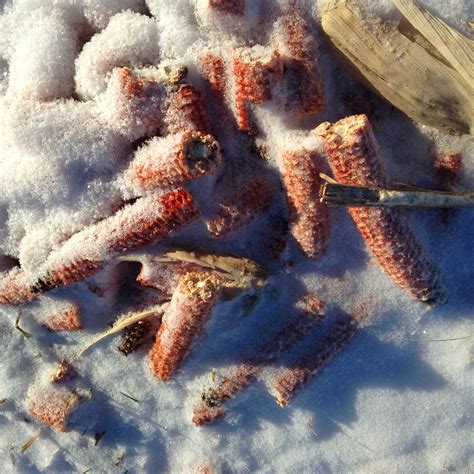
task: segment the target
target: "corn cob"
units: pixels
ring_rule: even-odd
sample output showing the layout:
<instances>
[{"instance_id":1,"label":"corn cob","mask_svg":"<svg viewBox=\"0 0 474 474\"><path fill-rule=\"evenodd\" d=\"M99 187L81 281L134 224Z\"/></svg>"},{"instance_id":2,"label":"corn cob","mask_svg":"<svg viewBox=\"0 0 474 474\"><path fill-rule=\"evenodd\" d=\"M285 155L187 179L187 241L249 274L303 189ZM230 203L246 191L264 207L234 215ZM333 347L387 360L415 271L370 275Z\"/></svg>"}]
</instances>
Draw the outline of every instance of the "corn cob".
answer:
<instances>
[{"instance_id":1,"label":"corn cob","mask_svg":"<svg viewBox=\"0 0 474 474\"><path fill-rule=\"evenodd\" d=\"M294 397L296 393L307 380L314 375L343 347L348 343L358 328L358 324L356 320L347 316L346 318L335 323L331 329L331 333L322 340L321 342L297 359L293 367L281 369L276 377L273 379L272 388L276 395L277 403L282 407L287 406Z\"/></svg>"},{"instance_id":2,"label":"corn cob","mask_svg":"<svg viewBox=\"0 0 474 474\"><path fill-rule=\"evenodd\" d=\"M401 209L353 207L349 211L362 236L384 270L396 284L407 291L415 298L429 304L435 304L444 302L444 294L439 284L436 270L423 254L422 249L411 229L405 215ZM369 122L365 115L346 117L333 125L329 123L321 124L316 130L324 139L327 154L336 178L340 183L345 184L379 187L386 187L386 178L376 142Z\"/></svg>"},{"instance_id":3,"label":"corn cob","mask_svg":"<svg viewBox=\"0 0 474 474\"><path fill-rule=\"evenodd\" d=\"M210 136L189 130L164 137L156 137L148 142L136 152L130 166L124 175L125 180L140 193L150 189L156 189L180 185L212 173L220 165L221 157L218 143Z\"/></svg>"},{"instance_id":4,"label":"corn cob","mask_svg":"<svg viewBox=\"0 0 474 474\"><path fill-rule=\"evenodd\" d=\"M198 216L198 211L191 195L185 189L179 188L162 194L146 196L125 207L112 216L77 233L64 243L60 249L52 253L46 262L44 276L38 280L34 286L36 292L44 292L56 287L67 285L85 279L103 267L103 262L118 255L144 246L154 241L166 238L183 226L187 225ZM89 258L84 258L82 254L88 254Z\"/></svg>"},{"instance_id":5,"label":"corn cob","mask_svg":"<svg viewBox=\"0 0 474 474\"><path fill-rule=\"evenodd\" d=\"M322 181L319 177L321 158L318 152L301 149L283 153L282 171L289 211L290 228L293 236L303 252L309 258L317 258L323 253L328 239L329 225L327 205L319 202L318 191Z\"/></svg>"},{"instance_id":6,"label":"corn cob","mask_svg":"<svg viewBox=\"0 0 474 474\"><path fill-rule=\"evenodd\" d=\"M270 101L273 97L272 90L274 83L280 80L282 74L281 63L278 52L274 51L269 52L260 46L261 50L255 48L239 48L234 51L232 71L234 84L234 100L237 125L240 130L245 130L254 133L256 132L256 126L250 117L251 111L248 104L260 105Z\"/></svg>"},{"instance_id":7,"label":"corn cob","mask_svg":"<svg viewBox=\"0 0 474 474\"><path fill-rule=\"evenodd\" d=\"M220 12L233 14L238 15L243 15L245 10L245 0L209 0L208 7Z\"/></svg>"},{"instance_id":8,"label":"corn cob","mask_svg":"<svg viewBox=\"0 0 474 474\"><path fill-rule=\"evenodd\" d=\"M79 399L78 395L61 386L55 385L48 385L35 390L29 394L28 401L28 412L32 415L56 430L62 432L66 431L67 420L72 410L78 405Z\"/></svg>"},{"instance_id":9,"label":"corn cob","mask_svg":"<svg viewBox=\"0 0 474 474\"><path fill-rule=\"evenodd\" d=\"M221 101L223 101L227 85L227 80L224 62L222 57L209 51L201 53L199 60L200 72L208 84L210 89L217 98Z\"/></svg>"},{"instance_id":10,"label":"corn cob","mask_svg":"<svg viewBox=\"0 0 474 474\"><path fill-rule=\"evenodd\" d=\"M193 423L199 426L212 423L223 416L225 412L222 406L225 402L235 397L237 393L253 383L266 365L274 361L306 335L313 326L325 317L325 304L313 294L308 293L295 304L296 314L289 324L267 343L254 355L235 369L230 377L225 378L216 389L205 391L202 396L202 403L193 409Z\"/></svg>"},{"instance_id":11,"label":"corn cob","mask_svg":"<svg viewBox=\"0 0 474 474\"><path fill-rule=\"evenodd\" d=\"M170 91L165 104L164 129L164 134L173 134L188 130L199 132L205 135L208 134L210 129L207 117L205 105L200 92L194 86L186 84L181 84L176 91Z\"/></svg>"},{"instance_id":12,"label":"corn cob","mask_svg":"<svg viewBox=\"0 0 474 474\"><path fill-rule=\"evenodd\" d=\"M189 353L194 342L199 336L217 301L220 289L219 279L213 274L206 272L191 272L181 277L174 292L170 303L162 318L162 323L151 351L151 368L153 373L162 380L169 380L180 367L185 358Z\"/></svg>"},{"instance_id":13,"label":"corn cob","mask_svg":"<svg viewBox=\"0 0 474 474\"><path fill-rule=\"evenodd\" d=\"M79 307L76 303L65 302L67 303L55 311L48 314L43 323L48 328L54 331L61 331L78 330L82 329Z\"/></svg>"},{"instance_id":14,"label":"corn cob","mask_svg":"<svg viewBox=\"0 0 474 474\"><path fill-rule=\"evenodd\" d=\"M166 92L164 86L156 81L144 77L137 71L125 68L115 68L111 73L105 93L99 98L98 103L99 110L109 125L132 141L144 136L152 136L163 123L163 109L162 105Z\"/></svg>"},{"instance_id":15,"label":"corn cob","mask_svg":"<svg viewBox=\"0 0 474 474\"><path fill-rule=\"evenodd\" d=\"M31 286L26 275L20 267L14 267L5 274L0 280L0 304L4 304L19 305L36 299L37 295L32 291Z\"/></svg>"},{"instance_id":16,"label":"corn cob","mask_svg":"<svg viewBox=\"0 0 474 474\"><path fill-rule=\"evenodd\" d=\"M321 112L324 108L325 103L324 94L324 88L317 55L317 45L309 25L298 10L294 7L285 11L276 24L275 28L276 40L279 51L282 55L284 72L283 84L284 88L284 107L291 115L302 114L312 114Z\"/></svg>"},{"instance_id":17,"label":"corn cob","mask_svg":"<svg viewBox=\"0 0 474 474\"><path fill-rule=\"evenodd\" d=\"M450 151L448 152L441 152L436 155L434 164L438 180L445 190L453 189L459 182L461 173L463 168L462 157L459 152Z\"/></svg>"}]
</instances>

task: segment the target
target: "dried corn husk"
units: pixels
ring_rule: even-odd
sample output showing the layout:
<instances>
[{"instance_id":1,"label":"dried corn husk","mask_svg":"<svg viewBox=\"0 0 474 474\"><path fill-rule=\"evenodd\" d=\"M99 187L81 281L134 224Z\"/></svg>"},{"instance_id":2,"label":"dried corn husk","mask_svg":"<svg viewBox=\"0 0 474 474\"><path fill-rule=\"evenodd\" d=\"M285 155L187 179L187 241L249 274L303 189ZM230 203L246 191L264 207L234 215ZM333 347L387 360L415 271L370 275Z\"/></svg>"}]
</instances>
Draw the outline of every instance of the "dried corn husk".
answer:
<instances>
[{"instance_id":1,"label":"dried corn husk","mask_svg":"<svg viewBox=\"0 0 474 474\"><path fill-rule=\"evenodd\" d=\"M430 52L424 48L421 41L413 41L402 34L393 27L374 25L369 30L350 5L338 4L322 16L322 28L331 41L351 63L356 73L373 89L414 120L452 133L469 134L474 130L474 100L472 92L472 80L467 83L472 75L472 42L446 25L434 16L426 12L407 0L398 0L397 4L416 28L420 29L424 36L431 44ZM440 61L431 52L433 47L446 61Z\"/></svg>"}]
</instances>

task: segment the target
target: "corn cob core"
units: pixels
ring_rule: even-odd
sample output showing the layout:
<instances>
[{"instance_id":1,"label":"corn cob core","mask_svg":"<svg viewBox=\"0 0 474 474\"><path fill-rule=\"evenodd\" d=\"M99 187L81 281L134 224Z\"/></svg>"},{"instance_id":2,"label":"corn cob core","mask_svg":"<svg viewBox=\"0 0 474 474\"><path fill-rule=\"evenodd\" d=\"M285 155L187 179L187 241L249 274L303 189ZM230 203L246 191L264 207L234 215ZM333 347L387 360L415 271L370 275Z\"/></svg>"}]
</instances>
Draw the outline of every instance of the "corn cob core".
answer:
<instances>
[{"instance_id":1,"label":"corn cob core","mask_svg":"<svg viewBox=\"0 0 474 474\"><path fill-rule=\"evenodd\" d=\"M238 15L243 15L245 10L245 0L209 0L208 7L220 12L233 14Z\"/></svg>"},{"instance_id":2,"label":"corn cob core","mask_svg":"<svg viewBox=\"0 0 474 474\"><path fill-rule=\"evenodd\" d=\"M194 342L199 336L217 301L220 288L219 278L210 272L190 272L181 277L175 290L168 308L163 315L161 326L151 351L151 368L154 374L162 380L169 380L179 368L191 349Z\"/></svg>"},{"instance_id":3,"label":"corn cob core","mask_svg":"<svg viewBox=\"0 0 474 474\"><path fill-rule=\"evenodd\" d=\"M439 285L437 273L433 265L425 258L421 247L412 231L402 209L353 207L349 211L362 236L384 270L396 284L410 293L415 299L432 304L442 303L444 299L443 292ZM380 187L385 187L387 183L377 144L369 122L365 114L345 118L335 124L323 123L316 130L324 140L327 154L334 172L335 178L342 184L347 184Z\"/></svg>"},{"instance_id":4,"label":"corn cob core","mask_svg":"<svg viewBox=\"0 0 474 474\"><path fill-rule=\"evenodd\" d=\"M329 219L327 205L319 202L318 190L322 180L319 176L321 159L320 154L314 151L303 149L287 151L283 154L283 178L289 210L290 228L293 236L306 256L310 258L317 258L324 252L329 234Z\"/></svg>"},{"instance_id":5,"label":"corn cob core","mask_svg":"<svg viewBox=\"0 0 474 474\"><path fill-rule=\"evenodd\" d=\"M5 274L0 280L0 304L5 304L18 305L36 299L37 295L31 288L31 286L25 273L18 267L14 267Z\"/></svg>"}]
</instances>

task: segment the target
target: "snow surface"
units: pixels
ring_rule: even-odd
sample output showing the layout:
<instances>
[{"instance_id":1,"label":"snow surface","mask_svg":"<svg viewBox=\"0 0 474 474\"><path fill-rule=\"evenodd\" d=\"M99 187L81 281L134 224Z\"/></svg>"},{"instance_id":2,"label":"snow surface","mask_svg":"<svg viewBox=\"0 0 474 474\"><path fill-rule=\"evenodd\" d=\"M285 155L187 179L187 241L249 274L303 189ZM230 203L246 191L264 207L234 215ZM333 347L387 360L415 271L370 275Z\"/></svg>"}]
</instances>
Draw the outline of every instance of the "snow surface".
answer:
<instances>
[{"instance_id":1,"label":"snow surface","mask_svg":"<svg viewBox=\"0 0 474 474\"><path fill-rule=\"evenodd\" d=\"M120 312L111 293L102 298L88 291L86 282L52 292L48 300L17 308L0 307L0 463L4 472L198 472L207 466L214 472L471 472L474 468L474 451L472 318L474 313L474 212L470 209L445 213L435 210L409 212L414 230L442 276L450 297L447 305L430 310L394 286L371 255L344 209L332 209L330 242L324 256L315 262L305 259L292 243L284 255L285 266L268 262L273 273L267 286L258 294L221 302L188 360L172 382L161 383L149 372L147 347L125 357L117 351L114 335L90 349L75 366L80 376L77 386L92 394L71 417L71 432L57 433L26 413L26 397L54 366L54 361L75 354L86 341L107 328ZM79 230L113 213L128 196L121 186L121 175L136 144L103 110L108 81L115 66L142 68L164 62L188 66L188 81L202 88L197 62L200 50L229 51L235 47L266 44L280 8L290 2L283 0L249 2L245 20L206 10L204 0L0 0L0 268L8 269L15 258L33 276L58 244ZM367 321L344 350L301 391L289 408L280 409L266 387L278 365L291 364L291 354L265 370L259 380L229 403L227 419L209 427L197 428L191 424L191 409L215 372L222 377L285 319L291 299L306 287L328 303L329 312L368 313ZM258 108L258 119L267 133L262 142L276 171L282 147L321 145L308 131L321 122L360 112L369 114L391 181L436 188L434 151L459 150L463 157L464 168L459 189L474 189L473 143L466 138L455 138L417 124L356 83L336 59L316 27L326 92L326 112L295 122L281 118L269 107ZM265 229L281 211L281 201L236 238L215 242L206 233L203 221L195 222L171 241L176 244L202 246L245 255L266 264ZM45 308L55 300L76 302L84 311L83 331L51 333L40 326ZM430 0L422 3L466 34L473 36L466 23L474 17L474 5L468 0ZM247 139L218 128L229 119L216 113L211 124L227 157L236 161L249 149ZM363 1L370 15L396 20L399 15L389 1ZM110 268L93 279L94 284L121 280L124 268ZM324 2L303 1L309 18L318 19ZM41 436L23 453L20 447L42 426ZM21 327L31 335L25 338L14 326L19 314ZM105 433L95 446L95 433Z\"/></svg>"}]
</instances>

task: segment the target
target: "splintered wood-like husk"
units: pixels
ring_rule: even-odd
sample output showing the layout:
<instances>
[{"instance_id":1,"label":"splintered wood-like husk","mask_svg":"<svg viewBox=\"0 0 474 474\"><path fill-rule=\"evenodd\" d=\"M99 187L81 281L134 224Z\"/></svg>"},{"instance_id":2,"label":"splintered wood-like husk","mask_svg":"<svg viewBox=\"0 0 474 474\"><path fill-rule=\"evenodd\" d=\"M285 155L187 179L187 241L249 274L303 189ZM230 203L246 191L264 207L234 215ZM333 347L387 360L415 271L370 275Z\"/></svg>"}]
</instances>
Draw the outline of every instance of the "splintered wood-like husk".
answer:
<instances>
[{"instance_id":1,"label":"splintered wood-like husk","mask_svg":"<svg viewBox=\"0 0 474 474\"><path fill-rule=\"evenodd\" d=\"M472 133L474 126L474 103L472 85L472 78L468 84L465 80L472 75L473 66L472 57L472 42L447 26L433 15L427 16L411 2L400 0L397 4L408 18L425 36L450 65L437 59L417 42L413 42L394 28L374 26L369 29L349 5L339 4L322 15L322 28L336 48L342 53L352 66L353 70L364 82L394 105L416 121L451 132L462 134Z\"/></svg>"}]
</instances>

